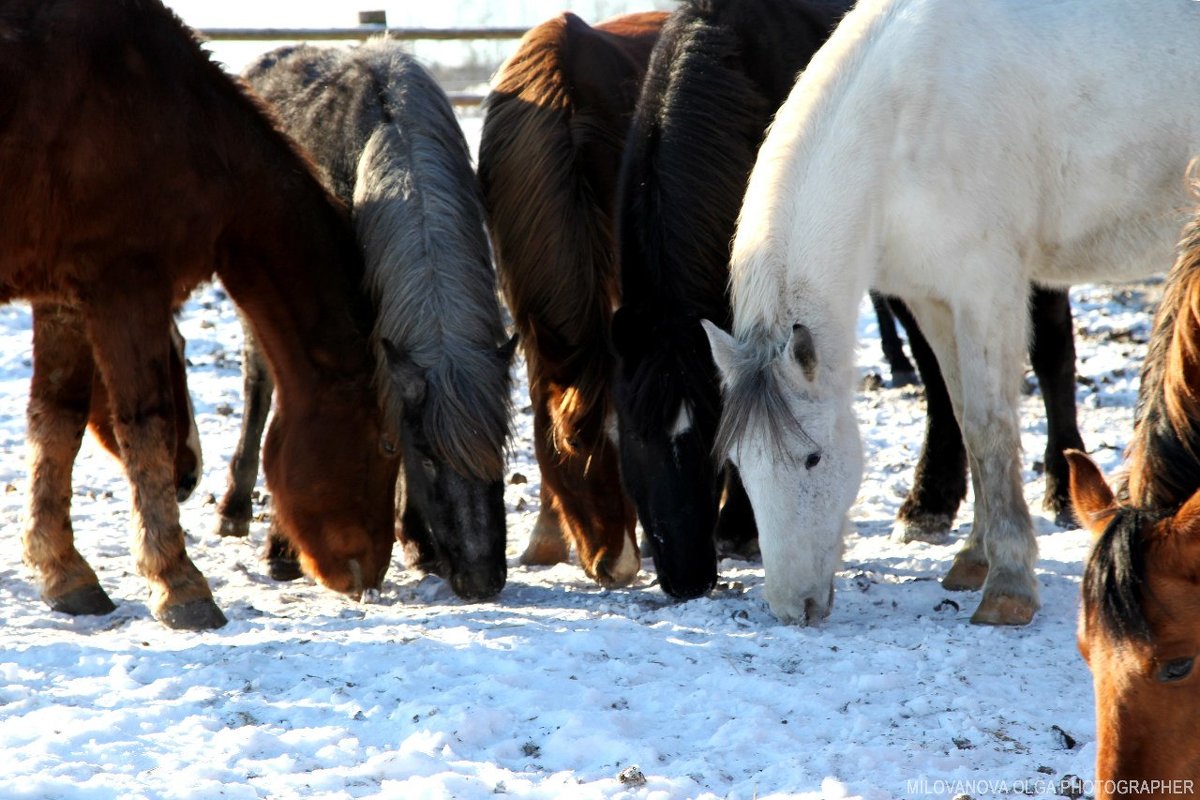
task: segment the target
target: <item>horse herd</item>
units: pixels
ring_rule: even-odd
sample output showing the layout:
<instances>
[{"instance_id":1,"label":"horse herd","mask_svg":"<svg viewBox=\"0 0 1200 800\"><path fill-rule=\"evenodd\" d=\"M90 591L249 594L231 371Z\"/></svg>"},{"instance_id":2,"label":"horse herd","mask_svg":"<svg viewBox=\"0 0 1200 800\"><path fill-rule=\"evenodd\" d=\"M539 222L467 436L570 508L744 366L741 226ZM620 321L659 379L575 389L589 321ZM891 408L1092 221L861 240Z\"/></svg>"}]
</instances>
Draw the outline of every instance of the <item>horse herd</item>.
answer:
<instances>
[{"instance_id":1,"label":"horse herd","mask_svg":"<svg viewBox=\"0 0 1200 800\"><path fill-rule=\"evenodd\" d=\"M1026 625L1038 609L1035 535L1022 492L1016 407L1021 365L1027 351L1043 387L1048 423L1046 507L1062 522L1074 515L1097 536L1085 572L1079 643L1096 676L1100 777L1196 777L1196 754L1164 742L1188 741L1195 704L1184 702L1198 648L1200 473L1200 222L1188 226L1158 316L1143 376L1126 474L1113 491L1086 456L1075 424L1073 347L1067 285L1164 272L1187 217L1189 161L1200 152L1200 106L1187 101L1199 66L1200 4L1179 0L1137 5L1110 0L859 0L683 0L674 12L632 14L592 26L568 12L531 30L497 76L486 104L477 171L445 93L412 58L384 39L349 49L285 47L265 55L235 81L203 53L193 34L155 0L115 4L6 0L0 11L0 298L31 300L35 327L28 421L31 475L24 553L51 608L74 614L108 613L114 606L76 547L70 520L71 467L88 424L123 462L133 489L136 564L149 583L153 615L170 628L207 629L226 621L185 550L178 508L199 477L199 453L173 311L200 281L219 276L244 317L246 414L218 524L222 535L246 535L260 454L273 499L269 569L279 579L305 574L354 598L378 593L398 539L407 563L443 576L465 600L494 598L506 582L504 482L512 360L519 339L528 367L542 506L522 564L577 560L601 586L626 586L640 569L639 520L663 590L677 599L701 596L716 584L718 555L762 553L769 607L784 622L814 623L829 614L835 571L864 464L852 403L856 314L865 292L906 327L928 399L926 442L896 529L902 540L945 540L971 475L976 518L943 585L983 591L974 623ZM517 329L506 332L501 297Z\"/></svg>"}]
</instances>

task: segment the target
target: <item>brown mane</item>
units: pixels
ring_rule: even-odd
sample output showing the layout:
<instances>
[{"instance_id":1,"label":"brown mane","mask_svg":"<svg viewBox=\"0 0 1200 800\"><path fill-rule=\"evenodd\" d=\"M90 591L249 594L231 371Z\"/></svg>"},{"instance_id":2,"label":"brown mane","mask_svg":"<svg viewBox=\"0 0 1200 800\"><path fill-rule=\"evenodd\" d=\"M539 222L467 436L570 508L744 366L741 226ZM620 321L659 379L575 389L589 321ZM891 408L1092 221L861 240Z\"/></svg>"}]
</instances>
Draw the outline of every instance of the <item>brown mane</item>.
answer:
<instances>
[{"instance_id":1,"label":"brown mane","mask_svg":"<svg viewBox=\"0 0 1200 800\"><path fill-rule=\"evenodd\" d=\"M1200 485L1200 217L1189 222L1179 246L1177 260L1170 273L1155 319L1153 332L1144 364L1135 417L1134 433L1126 455L1129 475L1124 493L1131 505L1146 508L1174 508L1191 496Z\"/></svg>"}]
</instances>

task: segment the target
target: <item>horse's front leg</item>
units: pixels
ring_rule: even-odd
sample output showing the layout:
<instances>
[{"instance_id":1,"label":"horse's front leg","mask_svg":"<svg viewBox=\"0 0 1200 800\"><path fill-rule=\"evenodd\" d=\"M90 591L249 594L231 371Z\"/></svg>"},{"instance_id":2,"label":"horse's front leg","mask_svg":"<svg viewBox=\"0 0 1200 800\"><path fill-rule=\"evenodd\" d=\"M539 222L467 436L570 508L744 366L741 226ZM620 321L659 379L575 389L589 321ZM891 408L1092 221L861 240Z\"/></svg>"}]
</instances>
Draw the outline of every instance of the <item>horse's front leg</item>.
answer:
<instances>
[{"instance_id":1,"label":"horse's front leg","mask_svg":"<svg viewBox=\"0 0 1200 800\"><path fill-rule=\"evenodd\" d=\"M242 363L244 408L240 436L230 463L227 492L218 506L219 519L217 533L222 536L246 537L253 514L252 497L259 473L261 443L271 405L274 386L266 359L247 321L243 319L243 359Z\"/></svg>"},{"instance_id":2,"label":"horse's front leg","mask_svg":"<svg viewBox=\"0 0 1200 800\"><path fill-rule=\"evenodd\" d=\"M973 588L980 575L984 574L983 597L971 620L977 624L1027 625L1039 607L1038 587L1034 571L1037 549L1032 522L1023 494L1018 417L1018 394L1028 322L1023 293L987 292L988 304L950 310L946 305L930 300L913 309L938 357L966 440L975 491L975 509L973 529L945 581L946 588ZM1020 302L994 302L1004 297L1019 298Z\"/></svg>"},{"instance_id":3,"label":"horse's front leg","mask_svg":"<svg viewBox=\"0 0 1200 800\"><path fill-rule=\"evenodd\" d=\"M1044 457L1046 485L1043 507L1054 514L1056 524L1062 527L1074 527L1075 523L1069 491L1069 469L1064 452L1068 449L1086 450L1077 423L1075 392L1075 353L1070 302L1067 290L1036 289L1033 293L1031 309L1032 335L1030 346L1030 359L1039 383L1046 412L1047 428L1047 443Z\"/></svg>"},{"instance_id":4,"label":"horse's front leg","mask_svg":"<svg viewBox=\"0 0 1200 800\"><path fill-rule=\"evenodd\" d=\"M89 414L94 364L81 317L72 309L52 303L33 303L33 372L28 409L28 437L30 449L30 487L27 524L23 534L23 558L39 575L42 599L54 610L71 614L107 614L116 608L102 588L94 572L75 548L70 515L72 487L71 473Z\"/></svg>"},{"instance_id":5,"label":"horse's front leg","mask_svg":"<svg viewBox=\"0 0 1200 800\"><path fill-rule=\"evenodd\" d=\"M95 358L109 392L115 431L132 490L136 559L139 571L148 581L151 593L150 606L156 618L170 628L205 629L223 626L227 620L213 600L208 583L186 554L173 478L175 439L174 401L169 374L169 346L170 312L167 294L150 290L140 293L116 286L94 292L84 312ZM157 274L152 265L145 274Z\"/></svg>"}]
</instances>

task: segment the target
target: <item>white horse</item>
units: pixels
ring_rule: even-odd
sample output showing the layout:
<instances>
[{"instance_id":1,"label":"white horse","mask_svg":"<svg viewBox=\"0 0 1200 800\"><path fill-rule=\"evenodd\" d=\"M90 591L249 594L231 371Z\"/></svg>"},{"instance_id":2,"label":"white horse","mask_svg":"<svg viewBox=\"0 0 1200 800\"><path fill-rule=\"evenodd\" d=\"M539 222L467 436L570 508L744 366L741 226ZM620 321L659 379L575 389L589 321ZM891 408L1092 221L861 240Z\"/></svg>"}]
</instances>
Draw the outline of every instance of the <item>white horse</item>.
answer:
<instances>
[{"instance_id":1,"label":"white horse","mask_svg":"<svg viewBox=\"0 0 1200 800\"><path fill-rule=\"evenodd\" d=\"M1031 282L1059 285L1137 277L1166 269L1189 205L1186 174L1200 143L1200 4L1191 0L863 0L846 18L800 77L762 146L745 198L732 254L733 337L706 325L727 398L719 442L741 471L758 522L769 606L783 621L814 622L828 614L849 511L861 479L862 451L852 410L855 323L861 297L870 286L907 301L938 356L968 448L975 495L974 525L943 584L949 589L984 589L973 623L1028 624L1039 606L1033 525L1022 495L1017 400L1027 329L1026 299Z\"/></svg>"}]
</instances>

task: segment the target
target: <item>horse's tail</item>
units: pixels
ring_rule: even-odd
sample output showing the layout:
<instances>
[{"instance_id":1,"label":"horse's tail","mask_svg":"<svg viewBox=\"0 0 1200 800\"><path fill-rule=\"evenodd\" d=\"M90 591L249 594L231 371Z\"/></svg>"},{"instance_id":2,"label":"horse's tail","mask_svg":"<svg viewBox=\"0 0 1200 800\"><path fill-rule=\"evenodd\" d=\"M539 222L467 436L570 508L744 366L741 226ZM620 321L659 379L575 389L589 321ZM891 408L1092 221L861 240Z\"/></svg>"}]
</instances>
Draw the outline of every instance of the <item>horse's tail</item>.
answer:
<instances>
[{"instance_id":1,"label":"horse's tail","mask_svg":"<svg viewBox=\"0 0 1200 800\"><path fill-rule=\"evenodd\" d=\"M590 178L606 168L592 157L621 151L625 132L585 113L575 92L584 90L584 80L574 81L571 63L588 47L596 84L630 70L625 57L578 17L565 13L530 30L502 69L486 101L478 169L489 217L501 286L528 354L534 383L549 377L573 386L572 402L559 411L577 421L606 411L612 366L606 335L617 290L613 250L610 196Z\"/></svg>"},{"instance_id":2,"label":"horse's tail","mask_svg":"<svg viewBox=\"0 0 1200 800\"><path fill-rule=\"evenodd\" d=\"M434 79L395 44L382 41L365 44L361 51L373 70L384 121L371 133L359 158L354 200L356 224L365 255L368 287L379 309L375 333L381 394L389 414L401 414L401 400L388 377L383 339L396 346L420 369L425 382L425 426L434 449L462 474L490 480L502 477L510 416L510 380L507 360L497 351L505 337L486 232L482 199L471 165L468 146L448 99Z\"/></svg>"},{"instance_id":3,"label":"horse's tail","mask_svg":"<svg viewBox=\"0 0 1200 800\"><path fill-rule=\"evenodd\" d=\"M1200 297L1200 216L1199 212L1187 225L1158 310L1143 370L1136 409L1134 434L1128 449L1128 500L1132 505L1148 508L1174 507L1188 499L1200 486Z\"/></svg>"}]
</instances>

